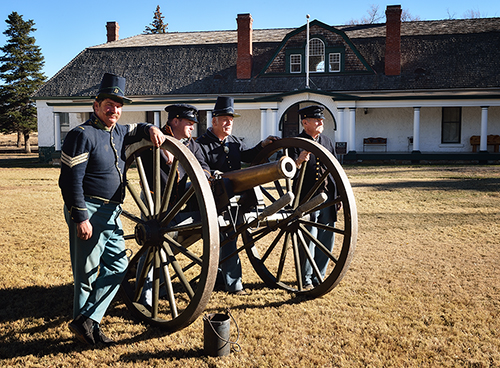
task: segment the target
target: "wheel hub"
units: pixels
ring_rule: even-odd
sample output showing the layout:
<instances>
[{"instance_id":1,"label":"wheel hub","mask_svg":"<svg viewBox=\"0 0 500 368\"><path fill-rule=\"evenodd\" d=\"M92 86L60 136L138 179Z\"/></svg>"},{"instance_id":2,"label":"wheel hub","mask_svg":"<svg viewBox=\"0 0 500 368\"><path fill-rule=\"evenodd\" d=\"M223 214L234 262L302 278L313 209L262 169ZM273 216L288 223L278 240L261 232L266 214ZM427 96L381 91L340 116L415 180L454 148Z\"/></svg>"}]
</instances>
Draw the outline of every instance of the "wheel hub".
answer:
<instances>
[{"instance_id":1,"label":"wheel hub","mask_svg":"<svg viewBox=\"0 0 500 368\"><path fill-rule=\"evenodd\" d=\"M161 244L163 240L163 235L160 230L160 223L156 220L151 220L144 223L137 224L134 231L135 239L138 244L142 246L146 245L154 245Z\"/></svg>"}]
</instances>

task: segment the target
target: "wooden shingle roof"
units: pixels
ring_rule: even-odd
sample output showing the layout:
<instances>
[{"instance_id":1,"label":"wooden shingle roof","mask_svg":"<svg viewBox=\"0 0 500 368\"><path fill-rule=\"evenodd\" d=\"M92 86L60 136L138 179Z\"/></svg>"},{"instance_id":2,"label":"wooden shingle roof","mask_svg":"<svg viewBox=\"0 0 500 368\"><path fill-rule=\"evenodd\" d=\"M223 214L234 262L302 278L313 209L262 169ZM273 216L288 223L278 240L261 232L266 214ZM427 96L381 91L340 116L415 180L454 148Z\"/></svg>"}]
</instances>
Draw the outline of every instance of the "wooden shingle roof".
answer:
<instances>
[{"instance_id":1,"label":"wooden shingle roof","mask_svg":"<svg viewBox=\"0 0 500 368\"><path fill-rule=\"evenodd\" d=\"M45 84L36 94L36 98L53 98L90 97L95 95L103 73L110 72L125 76L127 80L127 96L212 95L223 94L270 94L283 93L304 88L304 75L259 75L260 71L269 63L283 39L295 29L280 29L253 30L253 79L240 81L236 77L237 31L217 31L170 33L154 35L139 35L85 49ZM324 76L311 74L311 87L326 91L344 93L391 90L499 89L500 82L500 18L484 18L480 19L403 22L401 29L401 76L384 76L385 24L354 26L339 26L335 28L344 32L376 73L369 75L344 74Z\"/></svg>"}]
</instances>

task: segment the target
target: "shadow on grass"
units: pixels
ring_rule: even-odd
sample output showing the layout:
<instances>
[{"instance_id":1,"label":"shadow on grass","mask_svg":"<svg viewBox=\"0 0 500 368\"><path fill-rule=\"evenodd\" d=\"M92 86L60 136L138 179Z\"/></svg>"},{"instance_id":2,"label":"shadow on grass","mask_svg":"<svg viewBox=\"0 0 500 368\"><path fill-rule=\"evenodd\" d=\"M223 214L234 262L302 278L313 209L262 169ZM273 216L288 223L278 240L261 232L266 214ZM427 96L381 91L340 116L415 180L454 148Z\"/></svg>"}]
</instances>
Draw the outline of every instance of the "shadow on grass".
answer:
<instances>
[{"instance_id":1,"label":"shadow on grass","mask_svg":"<svg viewBox=\"0 0 500 368\"><path fill-rule=\"evenodd\" d=\"M57 330L63 328L70 322L72 315L73 286L70 284L61 286L49 287L34 286L21 289L0 289L0 327L2 331L0 338L0 359L10 359L29 356L41 357L95 349L92 347L83 345L72 338L63 338ZM134 353L122 355L121 360L131 362L140 362L154 358L174 360L184 358L205 356L203 349L192 349L170 350L166 347L165 351L154 353ZM149 326L144 333L118 341L119 345L127 345L167 335L169 333L158 328ZM294 297L292 293L291 299L264 305L260 304L244 303L245 299L241 299L242 304L232 309L264 308L275 307L287 304L296 304L308 299L302 296ZM109 308L107 314L140 323L131 316L127 309L115 307L122 304L118 294L116 299ZM267 288L263 283L247 284L249 290L257 290ZM34 339L34 335L42 337Z\"/></svg>"},{"instance_id":2,"label":"shadow on grass","mask_svg":"<svg viewBox=\"0 0 500 368\"><path fill-rule=\"evenodd\" d=\"M466 190L484 192L497 192L500 187L500 178L458 178L456 179L426 180L399 180L383 183L374 183L352 184L352 188L358 188L367 187L382 191L388 191L405 188L406 189L437 190Z\"/></svg>"},{"instance_id":3,"label":"shadow on grass","mask_svg":"<svg viewBox=\"0 0 500 368\"><path fill-rule=\"evenodd\" d=\"M26 157L20 156L22 155L16 156L6 155L0 154L0 168L36 168L51 167L55 167L47 163L41 163L38 155L26 154Z\"/></svg>"}]
</instances>

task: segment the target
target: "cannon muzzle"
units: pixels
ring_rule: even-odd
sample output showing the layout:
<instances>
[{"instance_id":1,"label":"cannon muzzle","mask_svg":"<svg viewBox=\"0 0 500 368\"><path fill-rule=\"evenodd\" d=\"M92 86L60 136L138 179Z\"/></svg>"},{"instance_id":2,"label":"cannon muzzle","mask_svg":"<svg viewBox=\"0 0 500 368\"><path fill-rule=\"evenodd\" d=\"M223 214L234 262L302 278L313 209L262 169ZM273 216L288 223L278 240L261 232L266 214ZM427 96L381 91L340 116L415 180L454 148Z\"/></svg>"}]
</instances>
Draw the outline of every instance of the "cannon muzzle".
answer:
<instances>
[{"instance_id":1,"label":"cannon muzzle","mask_svg":"<svg viewBox=\"0 0 500 368\"><path fill-rule=\"evenodd\" d=\"M295 162L288 156L283 156L282 158L275 162L258 165L222 174L222 178L227 179L231 182L233 191L236 194L240 193L260 185L282 179L291 179L294 177L296 170Z\"/></svg>"}]
</instances>

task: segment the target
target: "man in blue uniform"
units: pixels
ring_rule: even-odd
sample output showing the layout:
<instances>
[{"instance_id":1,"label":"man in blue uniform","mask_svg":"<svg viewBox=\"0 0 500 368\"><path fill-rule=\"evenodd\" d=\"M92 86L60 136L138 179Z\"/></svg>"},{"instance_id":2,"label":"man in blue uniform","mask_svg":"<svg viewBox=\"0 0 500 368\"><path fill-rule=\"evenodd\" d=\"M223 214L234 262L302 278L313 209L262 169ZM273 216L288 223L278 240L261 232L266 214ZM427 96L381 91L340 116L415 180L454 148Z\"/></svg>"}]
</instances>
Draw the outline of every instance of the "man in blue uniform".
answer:
<instances>
[{"instance_id":1,"label":"man in blue uniform","mask_svg":"<svg viewBox=\"0 0 500 368\"><path fill-rule=\"evenodd\" d=\"M125 193L125 145L146 138L158 146L166 139L159 129L149 124L117 125L121 115L123 103L131 101L124 96L125 86L125 78L107 73L103 76L98 94L93 104L94 111L89 120L69 132L63 144L61 155L61 171L59 182L65 206L65 216L69 229L70 253L74 283L74 297L73 320L68 326L79 340L87 344L94 345L99 343L112 344L113 340L105 336L100 328L101 320L118 289L128 265L122 227L119 217Z\"/></svg>"},{"instance_id":2,"label":"man in blue uniform","mask_svg":"<svg viewBox=\"0 0 500 368\"><path fill-rule=\"evenodd\" d=\"M232 135L233 122L233 118L240 116L234 112L234 102L233 98L220 96L217 100L212 115L212 126L197 140L203 152L205 159L211 170L212 174L219 172L226 172L241 169L241 162L251 162L262 149L262 148L279 138L271 135L254 147L249 149L242 140L237 137ZM220 265L224 281L226 291L240 295L245 295L247 291L243 290L241 263L238 254ZM220 260L232 253L236 248L236 239L221 248L220 253Z\"/></svg>"},{"instance_id":3,"label":"man in blue uniform","mask_svg":"<svg viewBox=\"0 0 500 368\"><path fill-rule=\"evenodd\" d=\"M166 107L165 109L168 113L167 123L162 128L162 132L166 135L171 136L181 141L194 155L200 164L208 180L211 176L209 167L206 163L201 149L195 140L192 139L192 132L194 129L194 124L198 123L197 115L198 111L194 106L186 104L174 104ZM169 177L170 167L174 158L170 152L162 149L160 153L161 160L160 161L161 191L163 192ZM184 193L187 187L185 172L183 167L179 165L176 172L177 177L171 198L171 205L175 205L177 201ZM149 149L142 153L141 157L150 189L153 193L153 150ZM153 269L151 269L144 284L140 302L144 305L151 307L152 303L152 295ZM137 272L138 276L146 259L146 253L141 259Z\"/></svg>"},{"instance_id":4,"label":"man in blue uniform","mask_svg":"<svg viewBox=\"0 0 500 368\"><path fill-rule=\"evenodd\" d=\"M324 117L323 113L324 107L317 105L312 105L300 109L299 112L301 119L303 130L298 136L304 138L313 140L323 146L335 156L335 150L332 141L326 136L322 134L324 129ZM324 170L319 159L309 152L296 148L291 151L290 156L295 161L298 168L305 164L306 170L300 195L301 199L306 195L315 184L318 179L323 175ZM331 206L311 213L311 221L317 222L326 225L335 226L337 206ZM332 252L334 244L334 233L330 231L322 230L315 227L306 227L311 233L318 240L328 249ZM329 259L323 252L317 251L314 243L310 242L309 246L309 250L320 272L323 279L325 277ZM317 285L321 282L313 274L313 270L309 261L305 260L302 265L303 280L305 289L311 289L313 285ZM322 192L328 195L329 200L333 199L335 195L335 184L329 176L315 194Z\"/></svg>"}]
</instances>

